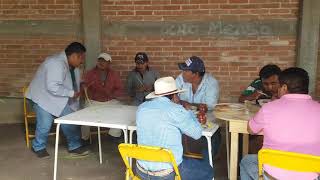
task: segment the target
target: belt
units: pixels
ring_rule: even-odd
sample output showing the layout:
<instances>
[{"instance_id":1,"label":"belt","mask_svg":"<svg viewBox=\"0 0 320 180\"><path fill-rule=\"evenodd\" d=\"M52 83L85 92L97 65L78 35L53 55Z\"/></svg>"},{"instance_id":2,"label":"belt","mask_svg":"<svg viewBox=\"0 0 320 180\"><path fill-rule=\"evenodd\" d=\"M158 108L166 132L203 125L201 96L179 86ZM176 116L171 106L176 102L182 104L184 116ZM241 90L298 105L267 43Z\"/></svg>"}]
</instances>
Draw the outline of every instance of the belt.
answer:
<instances>
[{"instance_id":1,"label":"belt","mask_svg":"<svg viewBox=\"0 0 320 180\"><path fill-rule=\"evenodd\" d=\"M137 163L136 164L137 168L142 172L149 175L154 176L164 176L168 175L174 171L171 167L171 169L167 169L156 171L152 171L146 170Z\"/></svg>"}]
</instances>

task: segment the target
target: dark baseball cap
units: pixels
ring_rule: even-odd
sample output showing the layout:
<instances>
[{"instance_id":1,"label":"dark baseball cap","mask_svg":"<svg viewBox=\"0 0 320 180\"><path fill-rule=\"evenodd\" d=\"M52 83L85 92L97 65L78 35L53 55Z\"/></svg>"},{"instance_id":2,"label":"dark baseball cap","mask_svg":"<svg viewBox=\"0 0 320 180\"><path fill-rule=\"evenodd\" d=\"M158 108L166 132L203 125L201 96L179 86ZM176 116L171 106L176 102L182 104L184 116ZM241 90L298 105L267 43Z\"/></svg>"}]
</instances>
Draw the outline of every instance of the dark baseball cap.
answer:
<instances>
[{"instance_id":1,"label":"dark baseball cap","mask_svg":"<svg viewBox=\"0 0 320 180\"><path fill-rule=\"evenodd\" d=\"M196 56L193 56L189 58L183 63L179 63L178 66L180 70L189 70L195 72L205 72L205 67L203 62L202 59Z\"/></svg>"},{"instance_id":2,"label":"dark baseball cap","mask_svg":"<svg viewBox=\"0 0 320 180\"><path fill-rule=\"evenodd\" d=\"M143 63L148 62L148 57L146 53L142 52L138 52L135 57L135 63L140 64L145 64Z\"/></svg>"}]
</instances>

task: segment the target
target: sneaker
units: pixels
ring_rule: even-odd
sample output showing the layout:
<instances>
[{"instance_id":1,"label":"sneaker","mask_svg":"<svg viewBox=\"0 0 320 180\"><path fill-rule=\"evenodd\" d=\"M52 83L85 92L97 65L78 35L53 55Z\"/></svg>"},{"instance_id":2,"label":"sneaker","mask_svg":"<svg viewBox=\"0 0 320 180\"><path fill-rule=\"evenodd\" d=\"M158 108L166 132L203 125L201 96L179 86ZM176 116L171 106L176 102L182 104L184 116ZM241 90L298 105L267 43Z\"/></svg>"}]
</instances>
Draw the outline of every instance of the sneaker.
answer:
<instances>
[{"instance_id":1,"label":"sneaker","mask_svg":"<svg viewBox=\"0 0 320 180\"><path fill-rule=\"evenodd\" d=\"M75 157L78 156L87 156L89 154L89 150L86 149L82 146L73 150L69 151L70 154Z\"/></svg>"},{"instance_id":2,"label":"sneaker","mask_svg":"<svg viewBox=\"0 0 320 180\"><path fill-rule=\"evenodd\" d=\"M123 136L118 137L114 137L110 135L107 135L107 139L111 141L112 142L117 144L124 143L124 139Z\"/></svg>"},{"instance_id":3,"label":"sneaker","mask_svg":"<svg viewBox=\"0 0 320 180\"><path fill-rule=\"evenodd\" d=\"M39 158L45 159L46 158L50 158L50 156L48 152L47 153L46 149L41 149L43 150L35 151L32 147L32 152L34 152L37 156Z\"/></svg>"}]
</instances>

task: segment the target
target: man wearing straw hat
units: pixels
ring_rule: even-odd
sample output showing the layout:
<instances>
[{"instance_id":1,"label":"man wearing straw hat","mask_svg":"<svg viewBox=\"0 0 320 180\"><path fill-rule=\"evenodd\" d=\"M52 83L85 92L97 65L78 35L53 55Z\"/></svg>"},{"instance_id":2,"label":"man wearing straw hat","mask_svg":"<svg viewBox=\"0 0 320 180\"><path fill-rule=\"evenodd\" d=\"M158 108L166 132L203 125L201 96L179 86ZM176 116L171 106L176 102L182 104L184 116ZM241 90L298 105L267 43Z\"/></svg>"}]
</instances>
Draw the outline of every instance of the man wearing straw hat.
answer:
<instances>
[{"instance_id":1,"label":"man wearing straw hat","mask_svg":"<svg viewBox=\"0 0 320 180\"><path fill-rule=\"evenodd\" d=\"M155 81L154 86L156 90L145 97L152 100L145 102L139 106L136 114L137 132L137 138L138 144L143 145L156 146L170 149L174 155L182 180L211 180L213 177L213 170L208 161L209 160L200 160L185 158L183 158L182 133L195 139L200 139L202 132L202 128L200 124L192 111L186 110L183 106L179 104L179 100L177 93L184 91L177 89L175 81L172 77L164 77ZM146 162L138 160L137 163L137 174L143 179L174 179L175 174L171 165L167 163Z\"/></svg>"},{"instance_id":2,"label":"man wearing straw hat","mask_svg":"<svg viewBox=\"0 0 320 180\"><path fill-rule=\"evenodd\" d=\"M86 90L85 92L87 99L87 106L92 105L115 104L122 104L117 99L123 97L123 86L119 74L112 69L111 66L112 59L110 55L106 53L101 53L97 58L97 65L92 69L85 74L84 79L83 85ZM90 127L86 126L81 126L82 134L82 139L87 143L89 139L90 135ZM122 131L118 129L110 129L108 133L111 137L115 140L121 136Z\"/></svg>"}]
</instances>

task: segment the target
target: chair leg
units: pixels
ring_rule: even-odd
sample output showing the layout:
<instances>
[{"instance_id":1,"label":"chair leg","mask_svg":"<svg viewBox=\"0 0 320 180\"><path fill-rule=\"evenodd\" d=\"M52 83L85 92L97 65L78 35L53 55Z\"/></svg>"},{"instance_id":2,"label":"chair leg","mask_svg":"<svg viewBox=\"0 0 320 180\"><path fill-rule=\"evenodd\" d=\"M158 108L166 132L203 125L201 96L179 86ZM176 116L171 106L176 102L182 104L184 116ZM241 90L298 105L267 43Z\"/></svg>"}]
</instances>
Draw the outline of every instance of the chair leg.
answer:
<instances>
[{"instance_id":1,"label":"chair leg","mask_svg":"<svg viewBox=\"0 0 320 180\"><path fill-rule=\"evenodd\" d=\"M129 170L126 170L126 176L125 180L130 180L130 175Z\"/></svg>"},{"instance_id":2,"label":"chair leg","mask_svg":"<svg viewBox=\"0 0 320 180\"><path fill-rule=\"evenodd\" d=\"M28 121L26 116L25 119L25 135L27 148L30 148L29 136Z\"/></svg>"}]
</instances>

